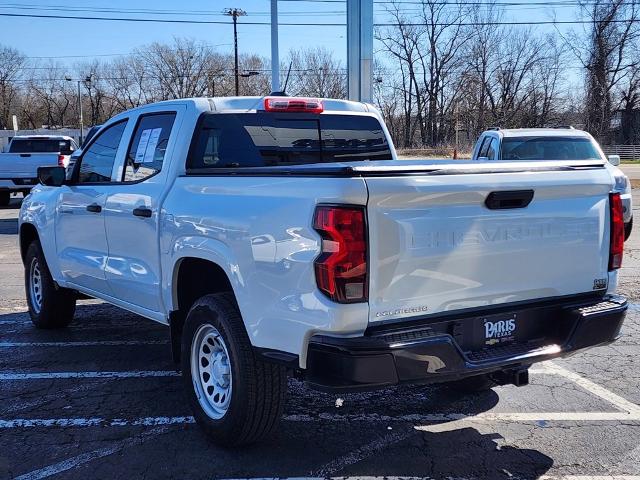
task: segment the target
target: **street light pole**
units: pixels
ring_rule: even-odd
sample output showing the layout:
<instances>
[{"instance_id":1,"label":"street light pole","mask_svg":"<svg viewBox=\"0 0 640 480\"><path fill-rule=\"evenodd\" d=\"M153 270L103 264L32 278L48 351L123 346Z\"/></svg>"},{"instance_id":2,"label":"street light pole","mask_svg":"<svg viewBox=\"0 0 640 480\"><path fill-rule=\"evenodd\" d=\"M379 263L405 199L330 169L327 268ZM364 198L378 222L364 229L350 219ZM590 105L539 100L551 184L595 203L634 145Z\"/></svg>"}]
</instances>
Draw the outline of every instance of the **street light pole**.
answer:
<instances>
[{"instance_id":1,"label":"street light pole","mask_svg":"<svg viewBox=\"0 0 640 480\"><path fill-rule=\"evenodd\" d=\"M238 52L237 29L237 21L238 17L247 15L244 10L237 8L227 8L222 12L226 15L231 16L233 20L234 38L234 48L235 62L234 66L235 82L235 95L239 97L239 79Z\"/></svg>"},{"instance_id":2,"label":"street light pole","mask_svg":"<svg viewBox=\"0 0 640 480\"><path fill-rule=\"evenodd\" d=\"M77 85L77 94L78 106L79 120L80 134L79 139L80 145L82 145L84 136L84 130L83 132L84 125L82 101L81 88L81 84L83 81L88 84L92 82L92 75L88 75L84 80L76 79ZM70 77L66 75L65 80L69 82L75 81Z\"/></svg>"},{"instance_id":3,"label":"street light pole","mask_svg":"<svg viewBox=\"0 0 640 480\"><path fill-rule=\"evenodd\" d=\"M83 131L83 113L81 95L81 81L79 80L77 81L78 97L79 118L80 128L80 145L84 144L83 143L84 132Z\"/></svg>"}]
</instances>

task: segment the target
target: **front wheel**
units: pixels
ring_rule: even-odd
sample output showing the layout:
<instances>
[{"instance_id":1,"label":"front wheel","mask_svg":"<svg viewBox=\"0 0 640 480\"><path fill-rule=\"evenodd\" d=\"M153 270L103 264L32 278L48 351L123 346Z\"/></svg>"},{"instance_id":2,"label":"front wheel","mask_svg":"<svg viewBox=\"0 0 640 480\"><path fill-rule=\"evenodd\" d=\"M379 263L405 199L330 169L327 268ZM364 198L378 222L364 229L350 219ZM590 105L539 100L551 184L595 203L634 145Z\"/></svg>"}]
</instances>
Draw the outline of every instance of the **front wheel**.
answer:
<instances>
[{"instance_id":1,"label":"front wheel","mask_svg":"<svg viewBox=\"0 0 640 480\"><path fill-rule=\"evenodd\" d=\"M237 446L255 442L264 438L272 432L281 416L285 400L287 381L286 369L279 365L267 363L256 358L233 296L228 293L205 295L195 303L187 315L182 336L181 364L183 380L196 421L214 443L223 446Z\"/></svg>"},{"instance_id":2,"label":"front wheel","mask_svg":"<svg viewBox=\"0 0 640 480\"><path fill-rule=\"evenodd\" d=\"M38 241L34 241L28 247L25 259L25 288L30 317L35 327L43 329L51 329L65 327L72 321L75 312L76 300L75 292L58 286L54 281L47 266L41 246Z\"/></svg>"}]
</instances>

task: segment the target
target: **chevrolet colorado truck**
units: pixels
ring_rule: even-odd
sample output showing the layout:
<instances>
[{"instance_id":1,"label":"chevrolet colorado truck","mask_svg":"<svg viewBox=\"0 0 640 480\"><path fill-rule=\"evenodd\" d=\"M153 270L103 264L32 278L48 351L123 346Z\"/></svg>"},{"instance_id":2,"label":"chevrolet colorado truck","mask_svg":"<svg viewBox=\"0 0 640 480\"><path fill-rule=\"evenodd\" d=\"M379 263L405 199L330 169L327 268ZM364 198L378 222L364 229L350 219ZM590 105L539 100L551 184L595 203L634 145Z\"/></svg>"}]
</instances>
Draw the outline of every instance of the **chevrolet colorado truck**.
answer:
<instances>
[{"instance_id":1,"label":"chevrolet colorado truck","mask_svg":"<svg viewBox=\"0 0 640 480\"><path fill-rule=\"evenodd\" d=\"M604 159L608 160L607 169L612 173L615 183L614 191L619 192L621 197L625 230L625 242L631 234L633 226L633 211L631 185L629 179L618 166L621 158L617 155L605 156L599 144L589 133L570 127L546 128L507 129L496 128L483 132L476 143L472 155L472 160L481 161L508 160L563 160L568 159L577 160Z\"/></svg>"},{"instance_id":2,"label":"chevrolet colorado truck","mask_svg":"<svg viewBox=\"0 0 640 480\"><path fill-rule=\"evenodd\" d=\"M71 137L46 135L33 135L29 136L14 136L6 147L6 152L0 153L0 206L5 206L9 204L11 194L15 192L21 192L26 195L37 182L37 168L41 166L68 166L70 157L77 146Z\"/></svg>"},{"instance_id":3,"label":"chevrolet colorado truck","mask_svg":"<svg viewBox=\"0 0 640 480\"><path fill-rule=\"evenodd\" d=\"M547 162L503 162L399 161L382 118L372 105L338 100L271 96L263 97L186 99L154 104L123 112L107 122L82 150L69 177L61 166L39 169L40 183L23 202L19 219L19 235L29 313L37 328L58 328L71 323L78 297L95 297L169 326L170 341L196 421L216 443L229 446L257 441L272 431L282 413L289 373L315 388L333 392L367 390L405 383L447 382L458 389L485 389L497 384L526 385L531 364L616 340L627 309L626 299L615 294L622 257L624 230L620 197L603 159Z\"/></svg>"}]
</instances>

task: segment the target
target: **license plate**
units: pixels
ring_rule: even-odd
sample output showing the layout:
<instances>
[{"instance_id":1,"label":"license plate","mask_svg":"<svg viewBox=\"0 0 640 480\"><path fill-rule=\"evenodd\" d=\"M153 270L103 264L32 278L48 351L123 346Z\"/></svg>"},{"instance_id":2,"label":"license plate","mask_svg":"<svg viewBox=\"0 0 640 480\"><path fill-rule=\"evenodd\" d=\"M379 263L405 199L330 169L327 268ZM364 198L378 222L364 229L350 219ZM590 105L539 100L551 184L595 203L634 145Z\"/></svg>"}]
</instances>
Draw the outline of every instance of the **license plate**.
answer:
<instances>
[{"instance_id":1,"label":"license plate","mask_svg":"<svg viewBox=\"0 0 640 480\"><path fill-rule=\"evenodd\" d=\"M484 330L484 346L490 346L511 342L515 340L518 328L518 323L517 314L513 313L511 314L483 318L482 326Z\"/></svg>"}]
</instances>

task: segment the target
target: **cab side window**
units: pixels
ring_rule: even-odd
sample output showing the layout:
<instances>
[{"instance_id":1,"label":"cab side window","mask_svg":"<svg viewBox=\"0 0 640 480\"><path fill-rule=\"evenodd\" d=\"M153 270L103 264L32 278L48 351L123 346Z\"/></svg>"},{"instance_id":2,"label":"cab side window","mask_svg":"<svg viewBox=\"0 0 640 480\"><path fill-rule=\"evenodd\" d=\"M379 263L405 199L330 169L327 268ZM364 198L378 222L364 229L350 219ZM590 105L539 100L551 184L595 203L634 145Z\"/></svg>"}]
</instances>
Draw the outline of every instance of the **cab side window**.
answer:
<instances>
[{"instance_id":1,"label":"cab side window","mask_svg":"<svg viewBox=\"0 0 640 480\"><path fill-rule=\"evenodd\" d=\"M132 141L127 154L124 173L123 181L128 182L142 181L156 174L161 171L165 157L168 143L174 122L176 117L176 113L159 113L157 114L149 114L141 116L134 132Z\"/></svg>"},{"instance_id":2,"label":"cab side window","mask_svg":"<svg viewBox=\"0 0 640 480\"><path fill-rule=\"evenodd\" d=\"M78 173L78 183L98 183L111 182L111 176L118 149L127 121L124 120L106 128L91 144L83 154L81 158Z\"/></svg>"},{"instance_id":3,"label":"cab side window","mask_svg":"<svg viewBox=\"0 0 640 480\"><path fill-rule=\"evenodd\" d=\"M497 158L496 154L497 152L497 139L495 138L491 138L487 151L485 156L490 160L496 160Z\"/></svg>"},{"instance_id":4,"label":"cab side window","mask_svg":"<svg viewBox=\"0 0 640 480\"><path fill-rule=\"evenodd\" d=\"M479 149L478 154L478 158L483 157L487 157L487 153L491 139L491 137L487 136L485 136Z\"/></svg>"}]
</instances>

